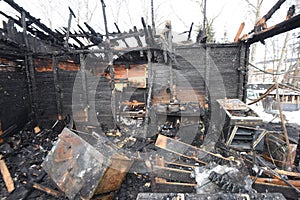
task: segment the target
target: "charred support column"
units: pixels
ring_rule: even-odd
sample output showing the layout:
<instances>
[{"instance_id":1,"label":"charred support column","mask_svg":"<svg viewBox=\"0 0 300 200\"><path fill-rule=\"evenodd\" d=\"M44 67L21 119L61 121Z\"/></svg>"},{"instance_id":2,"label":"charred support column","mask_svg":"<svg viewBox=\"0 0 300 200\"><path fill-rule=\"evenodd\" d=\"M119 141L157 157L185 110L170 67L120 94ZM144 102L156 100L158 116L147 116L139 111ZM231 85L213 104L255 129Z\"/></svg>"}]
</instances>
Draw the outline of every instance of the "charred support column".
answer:
<instances>
[{"instance_id":1,"label":"charred support column","mask_svg":"<svg viewBox=\"0 0 300 200\"><path fill-rule=\"evenodd\" d=\"M32 111L33 112L36 119L38 118L38 108L36 99L37 97L36 80L35 82L34 68L32 55L28 55L29 47L28 39L27 37L26 18L25 12L22 12L22 19L23 35L27 52L25 54L25 63L26 71L28 86L30 100Z\"/></svg>"},{"instance_id":2,"label":"charred support column","mask_svg":"<svg viewBox=\"0 0 300 200\"><path fill-rule=\"evenodd\" d=\"M117 110L116 95L115 84L114 73L114 69L112 61L110 61L109 64L109 72L111 79L111 85L112 95L111 104L112 112L114 120L114 127L117 128L117 120L116 122L117 118L116 115L117 113L116 108Z\"/></svg>"},{"instance_id":3,"label":"charred support column","mask_svg":"<svg viewBox=\"0 0 300 200\"><path fill-rule=\"evenodd\" d=\"M89 115L88 117L89 112L88 111L89 107L88 92L87 88L86 71L85 73L86 67L85 56L82 54L80 54L80 70L82 77L83 94L84 98L84 111L86 115L86 121L90 120L89 119Z\"/></svg>"},{"instance_id":4,"label":"charred support column","mask_svg":"<svg viewBox=\"0 0 300 200\"><path fill-rule=\"evenodd\" d=\"M247 70L248 62L249 50L249 46L247 45L241 44L239 48L239 66L241 66L237 69L239 72L238 79L239 77L238 84L238 88L237 86L238 92L237 90L238 98L241 100L245 102L246 100L247 90L246 92L246 87L248 80Z\"/></svg>"},{"instance_id":5,"label":"charred support column","mask_svg":"<svg viewBox=\"0 0 300 200\"><path fill-rule=\"evenodd\" d=\"M222 113L220 113L220 107L216 100L218 99L222 99L226 97L226 93L223 80L218 68L214 63L210 55L211 53L211 48L207 44L203 44L205 48L204 63L205 67L204 70L204 74L206 90L206 97L209 98L210 107L209 110L209 117L210 123L203 143L203 147L210 151L214 150L215 145L219 139L224 122L226 116ZM199 154L199 157L203 157L207 156L204 153L203 155Z\"/></svg>"},{"instance_id":6,"label":"charred support column","mask_svg":"<svg viewBox=\"0 0 300 200\"><path fill-rule=\"evenodd\" d=\"M206 96L210 95L209 94L208 88L210 88L210 65L211 67L210 58L210 47L205 44L205 55L204 59L205 66L204 71L205 69L204 73L205 77L206 93Z\"/></svg>"},{"instance_id":7,"label":"charred support column","mask_svg":"<svg viewBox=\"0 0 300 200\"><path fill-rule=\"evenodd\" d=\"M149 86L147 100L146 111L145 118L144 133L144 137L145 139L148 135L149 115L150 113L151 101L152 91L153 85L153 81L154 77L152 69L152 64L151 59L152 61L152 55L151 50L149 50L147 51L148 67L148 74Z\"/></svg>"},{"instance_id":8,"label":"charred support column","mask_svg":"<svg viewBox=\"0 0 300 200\"><path fill-rule=\"evenodd\" d=\"M58 66L58 61L56 57L54 56L52 57L53 73L54 82L56 97L57 114L57 117L60 121L62 118L62 112L61 91L60 86L58 82L58 70L57 72Z\"/></svg>"},{"instance_id":9,"label":"charred support column","mask_svg":"<svg viewBox=\"0 0 300 200\"><path fill-rule=\"evenodd\" d=\"M108 38L108 29L107 24L106 13L105 9L106 5L105 6L104 0L101 0L103 15L105 28L106 38Z\"/></svg>"},{"instance_id":10,"label":"charred support column","mask_svg":"<svg viewBox=\"0 0 300 200\"><path fill-rule=\"evenodd\" d=\"M173 85L174 87L173 78L173 70L172 66L173 54L172 37L172 34L171 21L167 21L165 27L168 30L165 32L168 44L167 50L170 59L168 60L169 68L169 78L170 96L170 100L172 100L174 96L174 90Z\"/></svg>"},{"instance_id":11,"label":"charred support column","mask_svg":"<svg viewBox=\"0 0 300 200\"><path fill-rule=\"evenodd\" d=\"M65 43L65 47L68 48L69 44L68 46L68 42L70 31L72 19L72 17L76 18L75 14L74 13L70 7L69 8L70 13L69 16L68 25L66 35Z\"/></svg>"},{"instance_id":12,"label":"charred support column","mask_svg":"<svg viewBox=\"0 0 300 200\"><path fill-rule=\"evenodd\" d=\"M152 30L153 32L151 33L155 35L156 33L155 23L154 14L154 2L153 1L155 0L151 0L151 11L152 25Z\"/></svg>"}]
</instances>

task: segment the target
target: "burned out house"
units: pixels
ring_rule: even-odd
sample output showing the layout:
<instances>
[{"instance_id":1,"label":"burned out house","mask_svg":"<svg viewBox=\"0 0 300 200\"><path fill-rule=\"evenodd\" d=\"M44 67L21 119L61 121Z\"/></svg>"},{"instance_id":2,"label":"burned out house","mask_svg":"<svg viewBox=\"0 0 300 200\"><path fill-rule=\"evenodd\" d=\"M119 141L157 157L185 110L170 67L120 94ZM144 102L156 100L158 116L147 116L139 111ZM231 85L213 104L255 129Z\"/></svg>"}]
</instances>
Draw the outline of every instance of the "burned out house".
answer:
<instances>
[{"instance_id":1,"label":"burned out house","mask_svg":"<svg viewBox=\"0 0 300 200\"><path fill-rule=\"evenodd\" d=\"M141 18L141 28L134 27L126 32L121 32L116 24L117 32L109 33L105 20L106 34L97 33L89 24L78 25L78 31L70 32L70 23L75 15L70 8L69 26L62 30L52 30L12 0L3 0L20 14L17 18L0 12L6 19L0 32L0 40L1 150L1 171L4 178L1 182L3 195L9 199L31 199L35 198L60 199L152 199L156 198L199 199L211 196L214 200L225 195L230 199L247 198L296 198L300 190L299 173L293 170L299 166L299 149L297 140L286 141L282 130L270 132L265 130L261 118L244 103L246 98L249 45L295 28L300 26L299 14L268 29L264 27L265 22L285 1L279 1L255 28L253 33L242 37L238 35L235 43L221 44L198 42L176 43L172 41L172 23L167 21L163 33L156 33L155 27L148 25ZM268 154L265 146L280 150ZM103 9L105 18L105 5L102 0ZM299 131L290 128L294 134Z\"/></svg>"}]
</instances>

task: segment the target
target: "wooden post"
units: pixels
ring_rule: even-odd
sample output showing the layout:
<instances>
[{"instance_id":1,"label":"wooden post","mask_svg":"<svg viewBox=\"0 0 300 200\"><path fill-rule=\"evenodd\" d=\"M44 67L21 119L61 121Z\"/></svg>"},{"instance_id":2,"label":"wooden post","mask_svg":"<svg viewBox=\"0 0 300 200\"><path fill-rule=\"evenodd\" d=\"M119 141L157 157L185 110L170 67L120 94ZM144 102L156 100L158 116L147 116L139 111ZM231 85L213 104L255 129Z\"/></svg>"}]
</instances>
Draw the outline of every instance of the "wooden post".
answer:
<instances>
[{"instance_id":1,"label":"wooden post","mask_svg":"<svg viewBox=\"0 0 300 200\"><path fill-rule=\"evenodd\" d=\"M62 109L61 94L60 87L58 81L58 76L57 72L58 68L58 62L55 56L52 57L53 72L54 82L56 97L57 112L57 116L60 121L62 118Z\"/></svg>"},{"instance_id":2,"label":"wooden post","mask_svg":"<svg viewBox=\"0 0 300 200\"><path fill-rule=\"evenodd\" d=\"M106 13L105 9L106 5L105 6L104 0L101 0L102 6L103 15L105 28L106 37L108 40L108 29L107 24Z\"/></svg>"},{"instance_id":3,"label":"wooden post","mask_svg":"<svg viewBox=\"0 0 300 200\"><path fill-rule=\"evenodd\" d=\"M243 30L245 26L245 23L244 22L242 23L241 24L236 35L234 39L234 42L238 42L238 41Z\"/></svg>"},{"instance_id":4,"label":"wooden post","mask_svg":"<svg viewBox=\"0 0 300 200\"><path fill-rule=\"evenodd\" d=\"M141 19L144 31L145 36L145 40L148 46L149 45L151 44L149 38L148 30L145 22L143 16Z\"/></svg>"},{"instance_id":5,"label":"wooden post","mask_svg":"<svg viewBox=\"0 0 300 200\"><path fill-rule=\"evenodd\" d=\"M3 134L2 129L2 122L0 120L0 136ZM0 144L4 142L4 139L0 139Z\"/></svg>"},{"instance_id":6,"label":"wooden post","mask_svg":"<svg viewBox=\"0 0 300 200\"><path fill-rule=\"evenodd\" d=\"M72 15L75 19L75 14L74 13L69 6L70 15L69 13L69 17L68 24L66 35L65 43L65 47L68 48L69 47L68 42L70 31L71 23L72 19Z\"/></svg>"},{"instance_id":7,"label":"wooden post","mask_svg":"<svg viewBox=\"0 0 300 200\"><path fill-rule=\"evenodd\" d=\"M27 78L29 88L30 104L31 102L32 111L35 115L36 118L38 118L38 107L36 99L37 97L36 80L35 82L34 68L33 59L32 55L27 55L27 52L25 54L25 62ZM26 52L27 51L31 50L29 48L29 44L27 36L27 35L26 16L24 10L22 13L22 21L23 35L26 48Z\"/></svg>"},{"instance_id":8,"label":"wooden post","mask_svg":"<svg viewBox=\"0 0 300 200\"><path fill-rule=\"evenodd\" d=\"M89 107L89 103L88 94L87 85L86 74L85 69L86 71L86 66L85 59L83 54L80 54L80 70L82 77L82 83L84 99L84 111L86 115L86 121L90 120L89 119L89 110L88 112Z\"/></svg>"},{"instance_id":9,"label":"wooden post","mask_svg":"<svg viewBox=\"0 0 300 200\"><path fill-rule=\"evenodd\" d=\"M166 36L168 44L167 53L168 51L169 57L170 57L168 61L169 67L169 80L170 96L170 100L172 100L174 96L174 92L173 85L174 85L173 80L174 82L173 75L172 62L173 54L172 37L172 29L171 22L169 21L167 21L165 27L166 25L167 33L166 31Z\"/></svg>"},{"instance_id":10,"label":"wooden post","mask_svg":"<svg viewBox=\"0 0 300 200\"><path fill-rule=\"evenodd\" d=\"M206 93L207 98L209 95L209 90L208 92L210 85L210 64L211 66L210 59L210 47L209 47L205 44L206 45L205 48L205 55L204 59L205 67L204 71L205 69L204 75L205 75L204 79L205 77Z\"/></svg>"},{"instance_id":11,"label":"wooden post","mask_svg":"<svg viewBox=\"0 0 300 200\"><path fill-rule=\"evenodd\" d=\"M144 138L146 138L148 134L148 130L149 116L151 104L151 99L153 86L153 82L154 76L152 70L152 54L150 50L147 51L148 65L148 76L149 84L147 100L146 110L144 128Z\"/></svg>"},{"instance_id":12,"label":"wooden post","mask_svg":"<svg viewBox=\"0 0 300 200\"><path fill-rule=\"evenodd\" d=\"M143 45L139 37L140 36L134 36L137 41L138 46L140 47L144 46ZM135 25L133 28L133 33L138 33L137 27Z\"/></svg>"},{"instance_id":13,"label":"wooden post","mask_svg":"<svg viewBox=\"0 0 300 200\"><path fill-rule=\"evenodd\" d=\"M155 35L156 33L155 23L154 16L154 5L153 0L151 0L151 11L152 25L152 30L153 32L151 33Z\"/></svg>"}]
</instances>

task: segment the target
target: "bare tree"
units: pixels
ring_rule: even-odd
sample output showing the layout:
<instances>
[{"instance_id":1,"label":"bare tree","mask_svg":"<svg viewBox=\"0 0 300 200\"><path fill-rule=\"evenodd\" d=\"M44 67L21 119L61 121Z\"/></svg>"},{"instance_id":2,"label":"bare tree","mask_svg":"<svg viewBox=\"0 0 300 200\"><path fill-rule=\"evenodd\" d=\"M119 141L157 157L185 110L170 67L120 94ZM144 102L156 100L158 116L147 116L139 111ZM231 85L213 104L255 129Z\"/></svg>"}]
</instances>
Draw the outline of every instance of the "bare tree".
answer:
<instances>
[{"instance_id":1,"label":"bare tree","mask_svg":"<svg viewBox=\"0 0 300 200\"><path fill-rule=\"evenodd\" d=\"M248 12L250 12L250 16L253 16L254 14L254 24L259 21L259 20L261 17L261 11L263 0L256 0L256 4L254 4L249 0L245 0L245 1L248 5L250 11ZM257 45L256 44L252 44L251 49L250 60L251 64L255 59L256 49Z\"/></svg>"},{"instance_id":2,"label":"bare tree","mask_svg":"<svg viewBox=\"0 0 300 200\"><path fill-rule=\"evenodd\" d=\"M277 63L277 67L276 74L280 74L280 72L281 72L284 60L285 57L287 52L287 45L289 37L289 32L287 32L285 36L285 38L282 46L280 55L278 65ZM276 76L277 82L281 82L283 78L283 76L278 75ZM276 81L274 78L274 82Z\"/></svg>"},{"instance_id":3,"label":"bare tree","mask_svg":"<svg viewBox=\"0 0 300 200\"><path fill-rule=\"evenodd\" d=\"M217 15L209 18L205 13L204 6L204 0L191 0L194 2L198 4L200 12L201 12L203 19L205 16L205 29L206 33L201 33L201 32L203 29L203 24L199 24L198 29L197 27L197 32L201 34L204 34L207 38L206 37L206 42L215 42L215 32L213 27L214 25L215 20L217 19L222 12L222 8Z\"/></svg>"}]
</instances>

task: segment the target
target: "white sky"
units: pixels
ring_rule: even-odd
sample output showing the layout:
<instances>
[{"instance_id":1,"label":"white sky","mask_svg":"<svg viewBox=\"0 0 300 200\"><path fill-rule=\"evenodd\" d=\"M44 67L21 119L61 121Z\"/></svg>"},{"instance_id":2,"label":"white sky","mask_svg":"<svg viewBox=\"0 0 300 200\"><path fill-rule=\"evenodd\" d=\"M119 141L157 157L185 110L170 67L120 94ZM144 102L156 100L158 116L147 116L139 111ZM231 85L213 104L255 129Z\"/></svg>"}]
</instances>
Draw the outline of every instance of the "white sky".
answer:
<instances>
[{"instance_id":1,"label":"white sky","mask_svg":"<svg viewBox=\"0 0 300 200\"><path fill-rule=\"evenodd\" d=\"M19 0L14 1L31 13L35 18L40 18L43 23L50 27L55 28L67 26L69 14L68 6L70 6L77 16L76 21L72 21L72 27L78 31L76 26L77 22L84 27L83 22L86 21L99 32L104 33L104 28L102 10L100 0L31 0L29 1ZM251 13L251 8L247 5L246 0L207 0L207 15L208 19L215 18L213 26L216 33L215 37L218 42L223 42L224 33L226 30L228 40L232 42L240 25L243 20L246 24L243 33L247 33L253 28L255 15ZM154 0L154 11L156 15L156 24L159 28L163 28L165 20L171 20L173 31L179 33L188 30L192 22L194 22L193 34L192 39L195 40L196 35L195 31L198 25L202 24L203 18L200 5L199 0ZM116 31L113 23L117 22L122 32L127 31L135 25L138 29L142 28L141 17L144 17L151 26L151 19L150 0L105 0L106 6L107 19L110 32ZM283 20L288 9L295 0L287 0L269 21L270 26ZM277 1L265 0L260 15L264 15ZM16 13L8 9L6 2L0 1L0 9L9 14ZM257 0L249 0L255 5ZM186 38L187 34L183 36Z\"/></svg>"}]
</instances>

